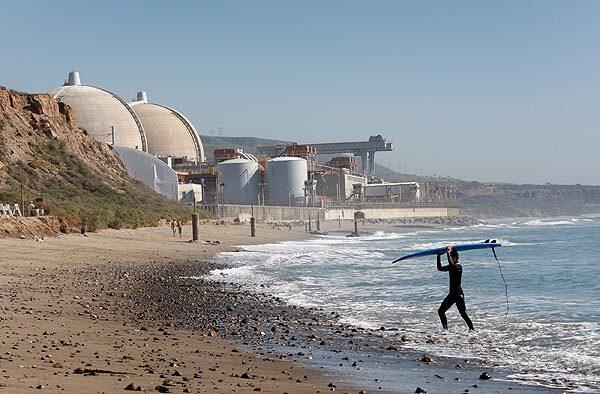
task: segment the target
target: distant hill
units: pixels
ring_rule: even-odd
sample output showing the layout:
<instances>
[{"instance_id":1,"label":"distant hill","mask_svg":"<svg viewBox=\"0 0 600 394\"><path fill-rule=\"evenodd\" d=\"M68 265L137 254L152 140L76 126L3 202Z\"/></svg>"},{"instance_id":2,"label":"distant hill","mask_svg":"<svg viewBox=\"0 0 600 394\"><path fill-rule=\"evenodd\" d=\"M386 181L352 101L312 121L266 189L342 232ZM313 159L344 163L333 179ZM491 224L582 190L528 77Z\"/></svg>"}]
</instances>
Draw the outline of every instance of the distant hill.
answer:
<instances>
[{"instance_id":1,"label":"distant hill","mask_svg":"<svg viewBox=\"0 0 600 394\"><path fill-rule=\"evenodd\" d=\"M580 185L546 185L488 184L476 182L452 181L453 196L461 205L463 213L473 216L484 218L497 217L553 216L575 216L583 214L600 213L600 186Z\"/></svg>"},{"instance_id":2,"label":"distant hill","mask_svg":"<svg viewBox=\"0 0 600 394\"><path fill-rule=\"evenodd\" d=\"M431 193L440 193L459 203L463 213L474 217L485 218L577 215L591 213L600 213L600 186L576 185L526 185L487 183L401 173L376 163L375 168L375 176L382 178L387 181L419 181L423 187ZM254 154L256 146L281 144L287 141L247 137L229 137L201 136L207 157L212 157L212 150L226 148L240 148ZM325 161L326 157L320 160Z\"/></svg>"}]
</instances>

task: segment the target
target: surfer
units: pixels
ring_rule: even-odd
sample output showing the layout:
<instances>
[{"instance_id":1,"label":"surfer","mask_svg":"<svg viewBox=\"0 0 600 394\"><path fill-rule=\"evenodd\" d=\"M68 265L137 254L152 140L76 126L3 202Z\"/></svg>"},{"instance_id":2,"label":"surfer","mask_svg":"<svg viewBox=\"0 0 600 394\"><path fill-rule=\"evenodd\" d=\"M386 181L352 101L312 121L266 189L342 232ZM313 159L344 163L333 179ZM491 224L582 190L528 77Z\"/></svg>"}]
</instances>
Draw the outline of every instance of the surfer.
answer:
<instances>
[{"instance_id":1,"label":"surfer","mask_svg":"<svg viewBox=\"0 0 600 394\"><path fill-rule=\"evenodd\" d=\"M446 252L449 264L445 266L442 266L441 259L442 252L437 254L437 269L440 271L449 271L449 293L442 302L438 310L439 316L444 329L448 330L447 319L445 313L453 304L456 304L458 311L467 324L470 330L475 330L472 323L466 312L466 307L464 299L464 294L461 285L462 267L459 261L459 256L457 251L448 246Z\"/></svg>"}]
</instances>

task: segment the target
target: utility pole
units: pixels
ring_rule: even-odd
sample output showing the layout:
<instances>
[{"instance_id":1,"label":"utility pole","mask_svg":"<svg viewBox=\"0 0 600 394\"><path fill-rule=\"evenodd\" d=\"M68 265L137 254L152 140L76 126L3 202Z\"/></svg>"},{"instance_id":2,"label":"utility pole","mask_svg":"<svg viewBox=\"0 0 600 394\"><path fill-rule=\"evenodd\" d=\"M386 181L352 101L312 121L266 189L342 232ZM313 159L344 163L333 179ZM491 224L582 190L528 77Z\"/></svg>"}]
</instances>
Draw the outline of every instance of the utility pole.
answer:
<instances>
[{"instance_id":1,"label":"utility pole","mask_svg":"<svg viewBox=\"0 0 600 394\"><path fill-rule=\"evenodd\" d=\"M252 204L251 209L251 216L250 221L251 233L251 237L256 237L256 232L255 223L256 225L254 214L254 207Z\"/></svg>"},{"instance_id":2,"label":"utility pole","mask_svg":"<svg viewBox=\"0 0 600 394\"><path fill-rule=\"evenodd\" d=\"M198 225L199 225L198 221L199 217L197 212L196 211L196 199L194 194L193 206L192 221L192 241L198 241L198 236L199 230Z\"/></svg>"}]
</instances>

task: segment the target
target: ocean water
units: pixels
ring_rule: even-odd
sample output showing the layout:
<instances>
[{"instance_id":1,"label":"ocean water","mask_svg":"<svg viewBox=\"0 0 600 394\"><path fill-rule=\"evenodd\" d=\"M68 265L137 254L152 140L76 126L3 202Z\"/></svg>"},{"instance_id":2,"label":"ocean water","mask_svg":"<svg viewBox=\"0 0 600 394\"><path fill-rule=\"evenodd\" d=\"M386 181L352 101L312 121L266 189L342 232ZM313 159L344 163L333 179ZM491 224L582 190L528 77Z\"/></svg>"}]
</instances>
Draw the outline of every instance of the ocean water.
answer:
<instances>
[{"instance_id":1,"label":"ocean water","mask_svg":"<svg viewBox=\"0 0 600 394\"><path fill-rule=\"evenodd\" d=\"M554 379L572 381L582 389L600 389L600 217L507 220L467 227L439 229L412 229L393 227L364 230L369 233L359 238L348 238L343 234L332 234L315 239L264 245L245 246L241 252L221 254L218 258L232 267L211 272L212 279L241 283L253 289L279 296L291 304L323 308L340 314L343 321L367 328L394 328L413 337L410 347L434 354L487 359L517 371L511 378L537 382ZM416 250L456 243L478 241L489 238L496 239L504 245L496 251L508 286L510 311L506 317L505 288L496 262L490 250L461 252L463 271L462 284L469 314L477 331L469 332L454 306L448 311L449 331L442 330L436 310L448 290L448 273L436 271L434 255L390 265L396 257ZM435 344L425 343L429 335L435 339Z\"/></svg>"}]
</instances>

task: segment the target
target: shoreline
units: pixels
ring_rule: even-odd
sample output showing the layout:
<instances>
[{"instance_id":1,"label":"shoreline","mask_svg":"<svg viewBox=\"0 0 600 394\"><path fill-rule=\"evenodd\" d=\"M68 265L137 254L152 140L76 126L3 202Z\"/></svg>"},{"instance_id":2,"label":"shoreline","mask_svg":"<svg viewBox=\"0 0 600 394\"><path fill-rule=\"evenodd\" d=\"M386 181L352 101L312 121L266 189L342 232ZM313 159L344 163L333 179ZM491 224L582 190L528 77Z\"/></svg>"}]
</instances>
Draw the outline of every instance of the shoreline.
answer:
<instances>
[{"instance_id":1,"label":"shoreline","mask_svg":"<svg viewBox=\"0 0 600 394\"><path fill-rule=\"evenodd\" d=\"M472 391L477 388L496 392L562 392L570 388L566 386L560 386L561 381L553 382L545 381L543 385L536 381L525 381L508 377L523 372L515 367L500 366L487 359L482 359L454 356L438 356L410 347L411 338L405 341L402 327L381 329L372 329L362 328L351 324L341 323L338 319L343 317L331 311L309 307L298 307L288 306L318 313L322 320L308 328L301 354L296 354L293 358L299 362L311 366L323 367L370 390L387 390L395 392L413 392L418 387L435 392L451 391L460 392L466 389ZM272 355L285 354L292 355L295 344L283 343L274 339L265 341L265 345L259 350L268 349ZM243 286L236 282L237 291L265 293L256 284ZM480 380L480 375L487 372L492 376L494 380ZM374 231L382 228L379 224L366 225ZM336 223L331 223L328 228L340 233ZM222 283L233 285L225 276ZM295 332L304 330L300 323ZM350 231L351 227L340 231ZM225 268L233 268L225 263ZM407 230L414 227L408 224ZM330 320L329 313L335 318ZM369 230L364 234L373 234Z\"/></svg>"},{"instance_id":2,"label":"shoreline","mask_svg":"<svg viewBox=\"0 0 600 394\"><path fill-rule=\"evenodd\" d=\"M3 239L0 243L7 251L0 267L0 297L12 303L3 309L2 325L7 333L2 356L5 379L0 389L19 392L38 387L72 391L82 387L99 392L109 388L122 391L129 383L150 391L158 387L174 392L214 389L219 391L322 392L333 390L345 392L414 392L417 387L437 391L473 389L474 383L481 389L500 391L554 391L548 388L501 382L492 366L485 366L495 379L484 381L478 379L482 366L455 367L456 359L437 357L433 363L422 363L418 352L399 348L389 349L388 339L375 333L339 323L336 316L328 316L317 310L290 306L270 296L253 294L235 285L189 278L218 267L213 259L220 252L236 250L236 245L279 242L291 239L305 239L311 236L301 231L259 226L258 238L249 238L249 227L242 225L202 225L201 234L219 244L191 244L185 239L171 238L167 227L132 230L107 230L88 236L68 235L43 241ZM373 377L376 372L380 374L384 367L403 370L404 386L388 386L383 378ZM371 371L360 358L379 360ZM78 367L89 373L77 374Z\"/></svg>"}]
</instances>

